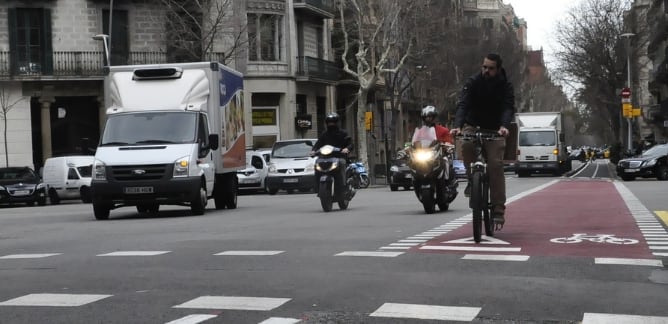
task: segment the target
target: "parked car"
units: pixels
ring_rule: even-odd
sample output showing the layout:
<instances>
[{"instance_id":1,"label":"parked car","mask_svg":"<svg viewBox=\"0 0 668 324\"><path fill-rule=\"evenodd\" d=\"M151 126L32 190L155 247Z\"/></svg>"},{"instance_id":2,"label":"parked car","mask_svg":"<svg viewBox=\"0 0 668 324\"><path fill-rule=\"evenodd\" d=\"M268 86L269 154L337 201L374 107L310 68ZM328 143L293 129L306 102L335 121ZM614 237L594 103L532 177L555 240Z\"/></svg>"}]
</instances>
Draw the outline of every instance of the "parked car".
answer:
<instances>
[{"instance_id":1,"label":"parked car","mask_svg":"<svg viewBox=\"0 0 668 324\"><path fill-rule=\"evenodd\" d=\"M285 190L291 194L295 189L303 192L312 191L315 187L315 158L309 155L317 139L294 139L292 140L283 140L275 142L272 148L266 182L266 189L269 194L275 194L280 190Z\"/></svg>"},{"instance_id":2,"label":"parked car","mask_svg":"<svg viewBox=\"0 0 668 324\"><path fill-rule=\"evenodd\" d=\"M399 187L403 187L406 190L410 190L413 184L413 179L410 168L407 164L407 159L393 159L390 169L390 187L391 191L397 191Z\"/></svg>"},{"instance_id":3,"label":"parked car","mask_svg":"<svg viewBox=\"0 0 668 324\"><path fill-rule=\"evenodd\" d=\"M264 191L266 188L266 177L268 173L271 150L246 150L246 161L247 165L245 169L237 171L238 183L238 191Z\"/></svg>"},{"instance_id":4,"label":"parked car","mask_svg":"<svg viewBox=\"0 0 668 324\"><path fill-rule=\"evenodd\" d=\"M659 180L668 180L668 144L663 144L661 145L657 145L645 151L640 155L620 160L617 164L617 175L625 181L631 181L638 177L648 178L655 177Z\"/></svg>"},{"instance_id":5,"label":"parked car","mask_svg":"<svg viewBox=\"0 0 668 324\"><path fill-rule=\"evenodd\" d=\"M90 203L92 200L90 188L92 179L92 165L94 161L94 156L64 156L62 157L53 157L46 160L42 171L43 175L43 182L48 186L48 196L51 204L58 204L61 200L72 199L80 199L85 203Z\"/></svg>"},{"instance_id":6,"label":"parked car","mask_svg":"<svg viewBox=\"0 0 668 324\"><path fill-rule=\"evenodd\" d=\"M42 181L39 175L30 167L5 167L0 169L0 203L4 204L25 203L30 206L36 203L41 206L46 205L47 193L47 187Z\"/></svg>"},{"instance_id":7,"label":"parked car","mask_svg":"<svg viewBox=\"0 0 668 324\"><path fill-rule=\"evenodd\" d=\"M466 170L463 160L459 160L455 159L457 160L453 160L453 165L455 172L455 177L458 179L467 179Z\"/></svg>"}]
</instances>

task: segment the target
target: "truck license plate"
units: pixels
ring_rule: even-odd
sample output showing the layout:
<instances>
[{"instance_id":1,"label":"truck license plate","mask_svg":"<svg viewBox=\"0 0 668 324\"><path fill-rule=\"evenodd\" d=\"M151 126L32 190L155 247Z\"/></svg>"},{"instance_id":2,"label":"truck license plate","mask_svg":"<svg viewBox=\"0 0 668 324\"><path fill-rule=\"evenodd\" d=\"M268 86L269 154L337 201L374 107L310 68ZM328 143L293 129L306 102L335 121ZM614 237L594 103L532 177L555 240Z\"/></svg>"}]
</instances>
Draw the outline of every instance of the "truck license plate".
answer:
<instances>
[{"instance_id":1,"label":"truck license plate","mask_svg":"<svg viewBox=\"0 0 668 324\"><path fill-rule=\"evenodd\" d=\"M153 193L153 187L125 187L124 189L124 193L129 194L142 194Z\"/></svg>"},{"instance_id":2,"label":"truck license plate","mask_svg":"<svg viewBox=\"0 0 668 324\"><path fill-rule=\"evenodd\" d=\"M284 181L282 182L287 183L297 183L298 181L298 179L296 178L287 178L282 180Z\"/></svg>"}]
</instances>

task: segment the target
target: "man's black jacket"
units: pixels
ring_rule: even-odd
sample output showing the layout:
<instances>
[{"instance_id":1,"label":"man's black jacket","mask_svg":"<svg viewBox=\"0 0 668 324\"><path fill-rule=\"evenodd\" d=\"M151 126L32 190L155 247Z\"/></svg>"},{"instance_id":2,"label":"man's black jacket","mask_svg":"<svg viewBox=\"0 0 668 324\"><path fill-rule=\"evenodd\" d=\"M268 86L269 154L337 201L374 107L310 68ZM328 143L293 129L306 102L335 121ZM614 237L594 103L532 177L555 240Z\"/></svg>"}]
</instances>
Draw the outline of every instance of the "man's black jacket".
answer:
<instances>
[{"instance_id":1,"label":"man's black jacket","mask_svg":"<svg viewBox=\"0 0 668 324\"><path fill-rule=\"evenodd\" d=\"M329 145L343 149L344 148L348 148L349 151L352 151L353 147L352 140L345 130L339 129L334 130L327 130L321 134L319 138L313 147L313 151L316 151L322 147L322 146Z\"/></svg>"},{"instance_id":2,"label":"man's black jacket","mask_svg":"<svg viewBox=\"0 0 668 324\"><path fill-rule=\"evenodd\" d=\"M474 126L478 126L483 129L494 130L498 130L501 125L508 128L513 120L515 111L514 104L514 92L512 84L506 78L505 70L501 69L494 79L485 80L481 72L469 78L461 91L457 106L454 127L461 128L465 123Z\"/></svg>"}]
</instances>

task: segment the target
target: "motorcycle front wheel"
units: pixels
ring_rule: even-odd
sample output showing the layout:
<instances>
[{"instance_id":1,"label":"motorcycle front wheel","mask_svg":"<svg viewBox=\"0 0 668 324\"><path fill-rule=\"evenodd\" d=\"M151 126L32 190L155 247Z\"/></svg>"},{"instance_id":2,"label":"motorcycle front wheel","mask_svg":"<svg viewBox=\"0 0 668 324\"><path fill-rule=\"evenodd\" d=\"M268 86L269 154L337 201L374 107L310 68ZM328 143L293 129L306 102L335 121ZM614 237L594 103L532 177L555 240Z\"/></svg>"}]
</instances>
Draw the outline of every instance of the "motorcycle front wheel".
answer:
<instances>
[{"instance_id":1,"label":"motorcycle front wheel","mask_svg":"<svg viewBox=\"0 0 668 324\"><path fill-rule=\"evenodd\" d=\"M324 182L325 183L320 183L319 190L319 196L321 203L321 204L323 211L328 212L332 210L333 201L332 196L332 188L331 184Z\"/></svg>"},{"instance_id":2,"label":"motorcycle front wheel","mask_svg":"<svg viewBox=\"0 0 668 324\"><path fill-rule=\"evenodd\" d=\"M432 188L421 189L421 199L425 213L430 214L434 213L435 211L435 206L436 204L433 193L431 189Z\"/></svg>"},{"instance_id":3,"label":"motorcycle front wheel","mask_svg":"<svg viewBox=\"0 0 668 324\"><path fill-rule=\"evenodd\" d=\"M368 188L370 184L370 181L368 175L362 174L360 176L359 183L359 187L362 188Z\"/></svg>"}]
</instances>

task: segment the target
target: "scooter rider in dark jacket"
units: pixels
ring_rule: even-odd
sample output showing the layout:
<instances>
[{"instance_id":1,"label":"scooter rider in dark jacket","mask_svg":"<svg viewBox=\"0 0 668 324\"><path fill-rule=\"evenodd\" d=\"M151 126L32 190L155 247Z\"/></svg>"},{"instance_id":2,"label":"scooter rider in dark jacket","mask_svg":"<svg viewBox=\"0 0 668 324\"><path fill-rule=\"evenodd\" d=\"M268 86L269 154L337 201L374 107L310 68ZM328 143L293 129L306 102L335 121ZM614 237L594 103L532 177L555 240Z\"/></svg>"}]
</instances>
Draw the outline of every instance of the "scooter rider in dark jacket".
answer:
<instances>
[{"instance_id":1,"label":"scooter rider in dark jacket","mask_svg":"<svg viewBox=\"0 0 668 324\"><path fill-rule=\"evenodd\" d=\"M327 130L322 133L314 145L311 155L314 155L322 146L329 145L340 148L342 153L347 155L353 148L352 139L345 130L341 129L338 124L340 119L338 113L332 112L327 115L325 119ZM345 178L346 166L346 158L339 158L339 165L341 166L339 169L339 176L337 176L335 185L340 188ZM316 184L319 180L319 175L316 171Z\"/></svg>"}]
</instances>

